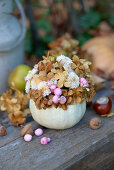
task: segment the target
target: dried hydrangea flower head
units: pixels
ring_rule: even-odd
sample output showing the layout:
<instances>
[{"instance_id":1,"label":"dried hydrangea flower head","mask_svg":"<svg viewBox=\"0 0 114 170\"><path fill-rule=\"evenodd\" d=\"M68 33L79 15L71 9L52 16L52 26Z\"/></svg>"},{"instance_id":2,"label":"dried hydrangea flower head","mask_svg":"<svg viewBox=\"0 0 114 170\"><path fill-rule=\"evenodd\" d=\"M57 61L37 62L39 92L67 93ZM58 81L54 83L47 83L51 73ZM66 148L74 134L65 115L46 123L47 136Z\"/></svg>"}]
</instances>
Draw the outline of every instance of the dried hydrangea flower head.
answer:
<instances>
[{"instance_id":1,"label":"dried hydrangea flower head","mask_svg":"<svg viewBox=\"0 0 114 170\"><path fill-rule=\"evenodd\" d=\"M0 98L0 110L3 111L7 111L8 115L9 118L11 123L15 126L18 126L25 123L27 114L30 114L30 110L27 107L28 100L27 95L22 92L18 90L13 87L12 88L5 92L4 92Z\"/></svg>"},{"instance_id":2,"label":"dried hydrangea flower head","mask_svg":"<svg viewBox=\"0 0 114 170\"><path fill-rule=\"evenodd\" d=\"M29 98L33 99L38 109L45 109L52 106L59 107L63 108L65 110L67 109L67 105L72 105L74 104L83 102L84 100L89 101L91 100L95 93L93 84L90 77L91 77L90 72L90 67L89 69L90 62L78 58L78 56L74 55L72 59L63 55L55 56L49 55L49 52L47 56L47 57L43 56L43 60L36 64L31 72L29 72L25 79L26 83L26 87L25 89L28 94Z\"/></svg>"}]
</instances>

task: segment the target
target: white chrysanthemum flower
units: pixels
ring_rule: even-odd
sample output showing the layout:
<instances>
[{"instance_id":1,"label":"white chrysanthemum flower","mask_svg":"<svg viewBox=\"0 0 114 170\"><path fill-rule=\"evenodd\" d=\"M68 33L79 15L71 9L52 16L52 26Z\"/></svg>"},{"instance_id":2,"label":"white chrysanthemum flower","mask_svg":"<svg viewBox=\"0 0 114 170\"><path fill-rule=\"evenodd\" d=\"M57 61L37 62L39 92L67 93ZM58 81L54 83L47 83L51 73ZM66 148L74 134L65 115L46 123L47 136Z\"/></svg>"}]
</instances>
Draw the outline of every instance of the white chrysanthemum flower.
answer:
<instances>
[{"instance_id":1,"label":"white chrysanthemum flower","mask_svg":"<svg viewBox=\"0 0 114 170\"><path fill-rule=\"evenodd\" d=\"M38 72L37 68L32 68L34 69L30 70L25 78L25 81L31 80L34 74L36 74Z\"/></svg>"},{"instance_id":2,"label":"white chrysanthemum flower","mask_svg":"<svg viewBox=\"0 0 114 170\"><path fill-rule=\"evenodd\" d=\"M31 83L29 79L26 83L25 90L26 94L27 92L28 94L31 86Z\"/></svg>"},{"instance_id":3,"label":"white chrysanthemum flower","mask_svg":"<svg viewBox=\"0 0 114 170\"><path fill-rule=\"evenodd\" d=\"M39 83L38 86L38 90L42 90L43 93L43 97L48 96L51 92L48 86L47 87L47 83L44 81L43 81Z\"/></svg>"},{"instance_id":4,"label":"white chrysanthemum flower","mask_svg":"<svg viewBox=\"0 0 114 170\"><path fill-rule=\"evenodd\" d=\"M39 75L38 74L34 74L36 75L33 75L33 77L31 81L31 89L37 90L38 88L38 84L42 81L39 79Z\"/></svg>"},{"instance_id":5,"label":"white chrysanthemum flower","mask_svg":"<svg viewBox=\"0 0 114 170\"><path fill-rule=\"evenodd\" d=\"M69 75L67 79L67 83L68 81L70 85L70 89L77 88L79 85L79 78L77 74L75 72L71 71L70 73L69 71Z\"/></svg>"},{"instance_id":6,"label":"white chrysanthemum flower","mask_svg":"<svg viewBox=\"0 0 114 170\"><path fill-rule=\"evenodd\" d=\"M71 64L72 62L72 60L70 58L63 55L61 55L57 57L56 61L60 62L60 60L62 64Z\"/></svg>"},{"instance_id":7,"label":"white chrysanthemum flower","mask_svg":"<svg viewBox=\"0 0 114 170\"><path fill-rule=\"evenodd\" d=\"M64 69L66 70L64 71L70 71L71 70L71 66L72 60L70 58L63 55L59 55L61 56L58 56L56 60L59 62L61 62L61 64L62 64Z\"/></svg>"},{"instance_id":8,"label":"white chrysanthemum flower","mask_svg":"<svg viewBox=\"0 0 114 170\"><path fill-rule=\"evenodd\" d=\"M31 81L31 89L37 90L38 88L38 86L34 80L33 78Z\"/></svg>"}]
</instances>

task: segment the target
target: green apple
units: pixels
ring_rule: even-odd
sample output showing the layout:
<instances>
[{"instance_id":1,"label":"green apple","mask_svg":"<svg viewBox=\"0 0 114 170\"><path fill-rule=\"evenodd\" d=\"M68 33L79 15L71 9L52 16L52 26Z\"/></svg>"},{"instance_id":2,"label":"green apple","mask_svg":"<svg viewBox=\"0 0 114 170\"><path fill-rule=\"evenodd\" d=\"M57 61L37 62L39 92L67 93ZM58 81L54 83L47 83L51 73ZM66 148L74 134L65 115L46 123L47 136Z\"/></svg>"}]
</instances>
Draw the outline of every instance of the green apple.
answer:
<instances>
[{"instance_id":1,"label":"green apple","mask_svg":"<svg viewBox=\"0 0 114 170\"><path fill-rule=\"evenodd\" d=\"M16 89L23 91L25 90L25 86L26 84L24 79L27 74L30 69L31 71L31 67L28 66L23 64L24 65L19 65L14 68L14 70L12 70L12 73L11 71L8 79L8 83L11 88L13 82L13 84L14 84Z\"/></svg>"}]
</instances>

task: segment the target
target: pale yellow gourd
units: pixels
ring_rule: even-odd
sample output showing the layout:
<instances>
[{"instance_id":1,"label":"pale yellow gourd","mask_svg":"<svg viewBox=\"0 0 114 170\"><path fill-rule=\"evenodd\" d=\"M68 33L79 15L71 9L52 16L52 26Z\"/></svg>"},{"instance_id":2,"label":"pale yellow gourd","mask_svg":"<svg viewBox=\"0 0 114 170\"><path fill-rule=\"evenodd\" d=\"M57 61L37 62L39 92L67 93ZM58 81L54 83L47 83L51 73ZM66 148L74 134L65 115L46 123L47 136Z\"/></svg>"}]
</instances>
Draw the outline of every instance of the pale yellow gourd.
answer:
<instances>
[{"instance_id":1,"label":"pale yellow gourd","mask_svg":"<svg viewBox=\"0 0 114 170\"><path fill-rule=\"evenodd\" d=\"M37 108L33 100L31 98L30 101L30 110L33 117L35 121L39 123L41 125L48 128L55 129L66 129L72 127L80 121L84 115L86 110L86 104L85 100L82 104L78 103L74 105L68 105L68 106L67 110L62 110L64 109L58 108L56 109L55 107L49 108L45 109L47 110L41 109L42 110L37 109Z\"/></svg>"}]
</instances>

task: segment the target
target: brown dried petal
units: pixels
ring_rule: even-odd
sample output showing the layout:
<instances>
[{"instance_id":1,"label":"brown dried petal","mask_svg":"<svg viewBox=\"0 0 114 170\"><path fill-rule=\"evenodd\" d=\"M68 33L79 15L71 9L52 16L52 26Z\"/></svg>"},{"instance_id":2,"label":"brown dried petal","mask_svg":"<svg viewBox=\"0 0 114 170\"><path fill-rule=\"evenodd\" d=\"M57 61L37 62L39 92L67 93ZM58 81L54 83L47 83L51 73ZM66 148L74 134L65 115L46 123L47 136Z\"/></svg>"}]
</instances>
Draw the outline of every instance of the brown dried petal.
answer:
<instances>
[{"instance_id":1,"label":"brown dried petal","mask_svg":"<svg viewBox=\"0 0 114 170\"><path fill-rule=\"evenodd\" d=\"M67 104L71 104L73 98L71 97L69 97L67 101Z\"/></svg>"},{"instance_id":2,"label":"brown dried petal","mask_svg":"<svg viewBox=\"0 0 114 170\"><path fill-rule=\"evenodd\" d=\"M77 67L75 63L71 63L71 68L74 69Z\"/></svg>"},{"instance_id":3,"label":"brown dried petal","mask_svg":"<svg viewBox=\"0 0 114 170\"><path fill-rule=\"evenodd\" d=\"M62 76L63 74L66 78L68 75L68 71L63 71L63 72Z\"/></svg>"},{"instance_id":4,"label":"brown dried petal","mask_svg":"<svg viewBox=\"0 0 114 170\"><path fill-rule=\"evenodd\" d=\"M76 55L74 55L72 59L75 64L79 59L80 58Z\"/></svg>"},{"instance_id":5,"label":"brown dried petal","mask_svg":"<svg viewBox=\"0 0 114 170\"><path fill-rule=\"evenodd\" d=\"M63 110L67 110L67 106L68 105L65 104L61 105Z\"/></svg>"},{"instance_id":6,"label":"brown dried petal","mask_svg":"<svg viewBox=\"0 0 114 170\"><path fill-rule=\"evenodd\" d=\"M53 66L51 62L47 63L46 64L46 71L47 73L51 71L52 67Z\"/></svg>"},{"instance_id":7,"label":"brown dried petal","mask_svg":"<svg viewBox=\"0 0 114 170\"><path fill-rule=\"evenodd\" d=\"M84 66L82 65L78 67L80 68L78 69L84 70Z\"/></svg>"},{"instance_id":8,"label":"brown dried petal","mask_svg":"<svg viewBox=\"0 0 114 170\"><path fill-rule=\"evenodd\" d=\"M51 72L50 71L47 75L47 76L50 80L53 76L54 78L54 74Z\"/></svg>"},{"instance_id":9,"label":"brown dried petal","mask_svg":"<svg viewBox=\"0 0 114 170\"><path fill-rule=\"evenodd\" d=\"M11 101L13 103L17 103L17 99L16 98L12 98Z\"/></svg>"},{"instance_id":10,"label":"brown dried petal","mask_svg":"<svg viewBox=\"0 0 114 170\"><path fill-rule=\"evenodd\" d=\"M58 88L62 88L63 86L63 81L61 80L59 80L57 84Z\"/></svg>"},{"instance_id":11,"label":"brown dried petal","mask_svg":"<svg viewBox=\"0 0 114 170\"><path fill-rule=\"evenodd\" d=\"M55 74L54 77L55 81L56 80L60 79L60 75L59 74Z\"/></svg>"},{"instance_id":12,"label":"brown dried petal","mask_svg":"<svg viewBox=\"0 0 114 170\"><path fill-rule=\"evenodd\" d=\"M68 82L64 82L64 86L68 88L70 87L70 84Z\"/></svg>"},{"instance_id":13,"label":"brown dried petal","mask_svg":"<svg viewBox=\"0 0 114 170\"><path fill-rule=\"evenodd\" d=\"M62 89L62 94L65 96L69 95L67 93L67 89Z\"/></svg>"},{"instance_id":14,"label":"brown dried petal","mask_svg":"<svg viewBox=\"0 0 114 170\"><path fill-rule=\"evenodd\" d=\"M82 86L81 88L80 86L75 90L78 91L83 92Z\"/></svg>"},{"instance_id":15,"label":"brown dried petal","mask_svg":"<svg viewBox=\"0 0 114 170\"><path fill-rule=\"evenodd\" d=\"M30 114L31 114L30 110L31 109L27 108L23 111L23 116L25 117Z\"/></svg>"},{"instance_id":16,"label":"brown dried petal","mask_svg":"<svg viewBox=\"0 0 114 170\"><path fill-rule=\"evenodd\" d=\"M51 104L52 106L52 102L53 103L51 99L50 99L47 104L50 106Z\"/></svg>"},{"instance_id":17,"label":"brown dried petal","mask_svg":"<svg viewBox=\"0 0 114 170\"><path fill-rule=\"evenodd\" d=\"M69 90L68 92L68 96L73 95L74 91L73 93L73 90Z\"/></svg>"},{"instance_id":18,"label":"brown dried petal","mask_svg":"<svg viewBox=\"0 0 114 170\"><path fill-rule=\"evenodd\" d=\"M45 70L45 64L41 61L40 63L39 61L38 67L39 71L41 71Z\"/></svg>"},{"instance_id":19,"label":"brown dried petal","mask_svg":"<svg viewBox=\"0 0 114 170\"><path fill-rule=\"evenodd\" d=\"M75 71L76 74L78 75L80 72L78 68L76 68Z\"/></svg>"},{"instance_id":20,"label":"brown dried petal","mask_svg":"<svg viewBox=\"0 0 114 170\"><path fill-rule=\"evenodd\" d=\"M53 73L56 73L58 71L55 69L51 69L52 74Z\"/></svg>"},{"instance_id":21,"label":"brown dried petal","mask_svg":"<svg viewBox=\"0 0 114 170\"><path fill-rule=\"evenodd\" d=\"M24 117L23 119L23 114L24 113L20 112L16 115L13 114L9 114L8 116L11 122L14 126L17 126L21 124L24 124L26 119Z\"/></svg>"},{"instance_id":22,"label":"brown dried petal","mask_svg":"<svg viewBox=\"0 0 114 170\"><path fill-rule=\"evenodd\" d=\"M42 76L46 76L46 71L40 71L39 74L40 77L39 78Z\"/></svg>"}]
</instances>

